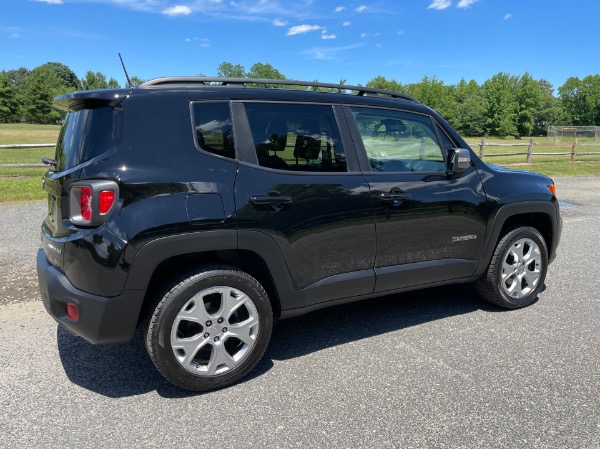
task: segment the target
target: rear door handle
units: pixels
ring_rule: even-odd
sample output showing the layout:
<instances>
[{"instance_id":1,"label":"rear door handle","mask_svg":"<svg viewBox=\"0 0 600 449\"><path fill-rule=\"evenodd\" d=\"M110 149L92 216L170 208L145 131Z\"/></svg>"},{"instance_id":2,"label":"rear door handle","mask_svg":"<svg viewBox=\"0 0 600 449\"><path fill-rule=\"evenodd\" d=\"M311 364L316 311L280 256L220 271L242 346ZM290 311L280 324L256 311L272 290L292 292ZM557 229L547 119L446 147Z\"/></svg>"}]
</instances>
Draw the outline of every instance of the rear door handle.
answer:
<instances>
[{"instance_id":1,"label":"rear door handle","mask_svg":"<svg viewBox=\"0 0 600 449\"><path fill-rule=\"evenodd\" d=\"M262 196L251 196L249 200L251 204L256 205L288 205L292 204L292 197L288 196L277 196L266 195Z\"/></svg>"},{"instance_id":2,"label":"rear door handle","mask_svg":"<svg viewBox=\"0 0 600 449\"><path fill-rule=\"evenodd\" d=\"M382 193L380 197L381 201L384 202L392 202L397 201L410 200L411 196L409 193L405 193L401 192L403 193Z\"/></svg>"}]
</instances>

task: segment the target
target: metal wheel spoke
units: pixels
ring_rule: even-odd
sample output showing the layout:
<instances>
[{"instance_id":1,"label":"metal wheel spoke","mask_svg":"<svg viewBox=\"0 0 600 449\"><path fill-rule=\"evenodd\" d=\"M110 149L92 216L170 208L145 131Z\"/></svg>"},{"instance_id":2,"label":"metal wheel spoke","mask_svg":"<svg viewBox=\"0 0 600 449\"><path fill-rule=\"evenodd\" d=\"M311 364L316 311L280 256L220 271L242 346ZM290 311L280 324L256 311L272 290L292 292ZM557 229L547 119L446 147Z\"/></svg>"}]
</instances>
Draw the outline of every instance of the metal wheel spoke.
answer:
<instances>
[{"instance_id":1,"label":"metal wheel spoke","mask_svg":"<svg viewBox=\"0 0 600 449\"><path fill-rule=\"evenodd\" d=\"M210 317L208 313L204 304L202 296L199 294L197 294L189 301L184 306L177 315L176 320L185 320L195 322L202 324L206 322ZM188 306L193 300L194 306L188 310Z\"/></svg>"},{"instance_id":2,"label":"metal wheel spoke","mask_svg":"<svg viewBox=\"0 0 600 449\"><path fill-rule=\"evenodd\" d=\"M539 272L535 271L529 271L531 272L527 272L523 275L528 285L532 289L536 287L539 277Z\"/></svg>"},{"instance_id":3,"label":"metal wheel spoke","mask_svg":"<svg viewBox=\"0 0 600 449\"><path fill-rule=\"evenodd\" d=\"M229 289L225 289L222 294L222 301L221 306L219 311L219 315L229 318L229 316L248 301L249 297L242 292L236 289L231 288Z\"/></svg>"},{"instance_id":4,"label":"metal wheel spoke","mask_svg":"<svg viewBox=\"0 0 600 449\"><path fill-rule=\"evenodd\" d=\"M197 352L204 346L209 343L209 339L204 338L201 334L197 336L189 339L178 339L174 342L172 342L172 346L173 350L181 349L185 352L185 356L181 363L185 365L189 365Z\"/></svg>"},{"instance_id":5,"label":"metal wheel spoke","mask_svg":"<svg viewBox=\"0 0 600 449\"><path fill-rule=\"evenodd\" d=\"M237 338L249 346L253 345L257 335L258 318L255 316L250 316L247 320L230 326L229 331L229 335Z\"/></svg>"},{"instance_id":6,"label":"metal wheel spoke","mask_svg":"<svg viewBox=\"0 0 600 449\"><path fill-rule=\"evenodd\" d=\"M236 363L227 352L223 344L214 344L211 358L207 366L207 374L212 375L217 374L217 370L222 369L224 364L228 369L232 369L235 367Z\"/></svg>"}]
</instances>

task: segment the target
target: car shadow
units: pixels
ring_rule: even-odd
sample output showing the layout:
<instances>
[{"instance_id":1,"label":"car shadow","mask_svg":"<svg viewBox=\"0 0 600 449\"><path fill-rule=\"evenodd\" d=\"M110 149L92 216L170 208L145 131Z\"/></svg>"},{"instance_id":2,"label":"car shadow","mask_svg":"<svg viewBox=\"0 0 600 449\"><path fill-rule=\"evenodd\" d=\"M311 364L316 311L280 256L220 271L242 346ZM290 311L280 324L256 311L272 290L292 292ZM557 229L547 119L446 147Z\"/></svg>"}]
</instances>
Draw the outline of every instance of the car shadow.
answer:
<instances>
[{"instance_id":1,"label":"car shadow","mask_svg":"<svg viewBox=\"0 0 600 449\"><path fill-rule=\"evenodd\" d=\"M269 371L273 365L273 360L288 360L328 348L450 317L480 311L498 312L502 310L484 302L469 287L457 286L447 286L382 297L324 309L299 317L281 321L274 328L270 343L264 356L251 373L239 382L247 382ZM93 345L58 325L57 338L59 354L66 374L73 383L103 396L118 398L143 394L154 390L163 397L174 398L187 397L202 394L186 391L174 386L164 379L156 369L146 353L143 332L138 329L130 345Z\"/></svg>"}]
</instances>

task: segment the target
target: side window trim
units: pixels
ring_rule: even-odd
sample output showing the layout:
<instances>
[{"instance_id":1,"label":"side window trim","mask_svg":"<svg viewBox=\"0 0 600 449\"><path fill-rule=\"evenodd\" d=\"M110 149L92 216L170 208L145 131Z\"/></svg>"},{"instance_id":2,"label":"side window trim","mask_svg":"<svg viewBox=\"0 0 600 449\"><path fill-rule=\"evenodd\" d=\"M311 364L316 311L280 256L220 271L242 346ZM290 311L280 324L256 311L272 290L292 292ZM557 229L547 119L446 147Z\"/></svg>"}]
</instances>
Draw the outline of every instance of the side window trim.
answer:
<instances>
[{"instance_id":1,"label":"side window trim","mask_svg":"<svg viewBox=\"0 0 600 449\"><path fill-rule=\"evenodd\" d=\"M256 165L258 165L258 160L256 152L253 145L249 144L252 142L252 136L250 127L245 110L243 101L231 101L231 108L232 118L233 124L235 148L238 161Z\"/></svg>"}]
</instances>

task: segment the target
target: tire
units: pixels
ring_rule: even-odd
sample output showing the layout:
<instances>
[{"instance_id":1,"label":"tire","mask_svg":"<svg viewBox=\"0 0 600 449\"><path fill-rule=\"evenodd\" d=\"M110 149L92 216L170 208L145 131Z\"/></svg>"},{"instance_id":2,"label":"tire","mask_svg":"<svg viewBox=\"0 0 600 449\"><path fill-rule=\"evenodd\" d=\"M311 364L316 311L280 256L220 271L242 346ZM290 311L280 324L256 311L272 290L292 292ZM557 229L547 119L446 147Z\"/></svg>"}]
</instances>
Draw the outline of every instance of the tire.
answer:
<instances>
[{"instance_id":1,"label":"tire","mask_svg":"<svg viewBox=\"0 0 600 449\"><path fill-rule=\"evenodd\" d=\"M207 391L225 387L234 383L250 372L262 357L269 342L273 325L272 307L266 292L257 280L243 272L229 266L209 266L198 272L186 276L162 297L149 321L146 336L146 348L151 359L162 375L172 383L186 390Z\"/></svg>"},{"instance_id":2,"label":"tire","mask_svg":"<svg viewBox=\"0 0 600 449\"><path fill-rule=\"evenodd\" d=\"M528 306L535 301L544 284L548 266L548 252L546 244L540 233L534 228L526 226L517 226L509 229L498 242L486 273L476 282L476 287L480 296L485 300L500 307L507 309L516 309Z\"/></svg>"}]
</instances>

